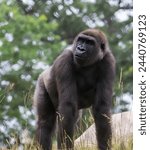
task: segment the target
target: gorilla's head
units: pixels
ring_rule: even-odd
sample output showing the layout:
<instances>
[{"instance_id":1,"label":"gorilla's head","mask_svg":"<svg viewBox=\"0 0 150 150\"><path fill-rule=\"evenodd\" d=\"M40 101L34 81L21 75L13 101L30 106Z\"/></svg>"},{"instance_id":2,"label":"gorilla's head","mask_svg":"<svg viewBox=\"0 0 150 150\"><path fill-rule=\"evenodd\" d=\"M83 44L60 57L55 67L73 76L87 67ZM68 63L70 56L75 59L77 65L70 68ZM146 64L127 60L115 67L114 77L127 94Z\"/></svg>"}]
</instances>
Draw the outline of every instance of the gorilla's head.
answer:
<instances>
[{"instance_id":1,"label":"gorilla's head","mask_svg":"<svg viewBox=\"0 0 150 150\"><path fill-rule=\"evenodd\" d=\"M86 66L90 65L94 63L98 60L104 59L103 58L107 51L108 47L107 40L104 34L98 30L94 29L88 29L78 34L74 41L73 51L74 59L75 63L81 66Z\"/></svg>"}]
</instances>

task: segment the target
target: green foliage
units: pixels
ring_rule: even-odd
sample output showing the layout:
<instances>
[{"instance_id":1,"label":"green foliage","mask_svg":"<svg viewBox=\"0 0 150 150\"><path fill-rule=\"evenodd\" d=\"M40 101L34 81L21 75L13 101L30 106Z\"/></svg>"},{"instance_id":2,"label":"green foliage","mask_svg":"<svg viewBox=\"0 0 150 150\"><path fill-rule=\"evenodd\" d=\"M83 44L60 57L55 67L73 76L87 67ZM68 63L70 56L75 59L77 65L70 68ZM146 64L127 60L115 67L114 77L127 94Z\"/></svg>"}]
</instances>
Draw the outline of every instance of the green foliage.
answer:
<instances>
[{"instance_id":1,"label":"green foliage","mask_svg":"<svg viewBox=\"0 0 150 150\"><path fill-rule=\"evenodd\" d=\"M123 96L126 92L132 95L132 70L133 72L132 63L132 14L130 13L126 14L127 19L122 20L118 19L123 17L127 12L131 11L131 4L120 3L116 1L115 3L110 0L98 0L94 2L90 1L54 0L32 0L31 3L26 3L20 0L0 0L0 11L1 9L0 18L0 123L0 141L4 140L11 133L17 130L18 134L26 127L31 131L33 130L34 118L32 108L32 100L33 92L37 78L40 72L46 68L66 46L67 44L71 44L77 33L84 29L93 27L100 28L106 33L112 50L116 58L116 81L114 95L114 104L116 104L115 100L119 99L124 100ZM87 111L85 121L91 123L88 119L90 119Z\"/></svg>"},{"instance_id":2,"label":"green foliage","mask_svg":"<svg viewBox=\"0 0 150 150\"><path fill-rule=\"evenodd\" d=\"M48 22L46 17L43 13L37 16L33 15L28 15L24 14L18 6L12 1L9 5L2 1L0 5L0 11L1 9L0 18L1 22L0 23L0 44L1 42L0 51L0 99L1 105L0 122L3 122L5 129L10 130L9 124L14 118L15 122L12 128L15 128L18 124L22 125L17 129L25 128L29 121L33 119L31 108L33 91L35 85L35 81L40 72L43 70L43 66L46 67L46 63L51 64L53 60L58 54L63 47L64 41L60 40L60 36L56 33L55 33L58 27L58 23L56 21ZM23 108L25 106L24 102L27 97L28 100L31 106L27 108L29 109ZM23 112L29 113L29 118L23 118Z\"/></svg>"}]
</instances>

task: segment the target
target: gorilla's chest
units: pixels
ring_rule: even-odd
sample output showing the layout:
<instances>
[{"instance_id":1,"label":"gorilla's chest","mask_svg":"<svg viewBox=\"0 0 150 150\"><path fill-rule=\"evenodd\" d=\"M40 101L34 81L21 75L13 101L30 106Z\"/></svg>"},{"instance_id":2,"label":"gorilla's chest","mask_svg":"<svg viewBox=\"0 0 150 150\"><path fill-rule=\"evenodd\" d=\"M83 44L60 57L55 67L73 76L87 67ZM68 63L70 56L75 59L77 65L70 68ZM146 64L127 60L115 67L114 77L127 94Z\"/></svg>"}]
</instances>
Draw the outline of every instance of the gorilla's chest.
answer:
<instances>
[{"instance_id":1,"label":"gorilla's chest","mask_svg":"<svg viewBox=\"0 0 150 150\"><path fill-rule=\"evenodd\" d=\"M90 74L91 75L87 74L79 74L77 77L76 83L77 85L78 92L81 94L83 94L96 87L96 80L95 76Z\"/></svg>"},{"instance_id":2,"label":"gorilla's chest","mask_svg":"<svg viewBox=\"0 0 150 150\"><path fill-rule=\"evenodd\" d=\"M95 96L96 91L97 81L98 76L95 69L91 69L89 70L88 70L80 72L77 73L76 76L77 91L79 100L78 101L79 107L82 108L88 107L94 102Z\"/></svg>"}]
</instances>

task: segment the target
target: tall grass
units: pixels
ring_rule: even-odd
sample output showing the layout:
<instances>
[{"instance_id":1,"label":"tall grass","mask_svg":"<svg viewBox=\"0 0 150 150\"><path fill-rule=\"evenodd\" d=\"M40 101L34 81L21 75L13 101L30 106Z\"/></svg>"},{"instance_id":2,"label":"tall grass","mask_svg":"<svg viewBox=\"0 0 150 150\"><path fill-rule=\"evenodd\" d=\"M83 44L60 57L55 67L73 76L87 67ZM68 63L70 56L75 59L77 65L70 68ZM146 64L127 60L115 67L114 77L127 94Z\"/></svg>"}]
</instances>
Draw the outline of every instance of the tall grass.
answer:
<instances>
[{"instance_id":1,"label":"tall grass","mask_svg":"<svg viewBox=\"0 0 150 150\"><path fill-rule=\"evenodd\" d=\"M117 143L113 143L112 146L112 150L132 150L133 148L133 142L132 137L129 137L127 141L118 141ZM7 149L12 150L41 150L40 146L39 146L32 141L30 142L32 143L28 144L20 145L16 144L12 146L11 146L8 148L0 148L0 150L9 150ZM82 142L81 145L76 146L75 149L76 150L97 150L97 146L96 145L90 146L92 147L86 146L82 146ZM57 150L57 149L56 146L57 148L56 144L53 144L53 150Z\"/></svg>"}]
</instances>

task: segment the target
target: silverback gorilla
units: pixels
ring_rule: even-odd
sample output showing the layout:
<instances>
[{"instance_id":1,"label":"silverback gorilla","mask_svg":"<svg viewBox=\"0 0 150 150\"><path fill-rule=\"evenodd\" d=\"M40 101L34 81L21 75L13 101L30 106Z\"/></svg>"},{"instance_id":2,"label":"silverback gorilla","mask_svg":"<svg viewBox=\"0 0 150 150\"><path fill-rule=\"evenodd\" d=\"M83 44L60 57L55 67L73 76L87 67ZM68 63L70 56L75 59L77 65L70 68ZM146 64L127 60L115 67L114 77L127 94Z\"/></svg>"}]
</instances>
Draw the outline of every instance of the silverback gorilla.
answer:
<instances>
[{"instance_id":1,"label":"silverback gorilla","mask_svg":"<svg viewBox=\"0 0 150 150\"><path fill-rule=\"evenodd\" d=\"M58 119L58 137L57 135L58 143L58 149L74 150L73 133L75 124L78 113L79 110L85 108L92 106L92 111L95 122L96 128L96 132L98 147L99 150L111 150L111 132L110 113L112 97L112 91L113 83L115 75L115 60L112 53L109 48L108 42L103 32L96 29L88 29L83 31L77 35L74 41L72 48L68 50L64 50L60 56L54 61L53 65L46 70L39 76L34 96L34 104L36 108L37 114L37 124L36 137L38 142L44 150L52 150L52 135L55 128L56 120L56 116Z\"/></svg>"}]
</instances>

